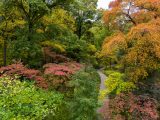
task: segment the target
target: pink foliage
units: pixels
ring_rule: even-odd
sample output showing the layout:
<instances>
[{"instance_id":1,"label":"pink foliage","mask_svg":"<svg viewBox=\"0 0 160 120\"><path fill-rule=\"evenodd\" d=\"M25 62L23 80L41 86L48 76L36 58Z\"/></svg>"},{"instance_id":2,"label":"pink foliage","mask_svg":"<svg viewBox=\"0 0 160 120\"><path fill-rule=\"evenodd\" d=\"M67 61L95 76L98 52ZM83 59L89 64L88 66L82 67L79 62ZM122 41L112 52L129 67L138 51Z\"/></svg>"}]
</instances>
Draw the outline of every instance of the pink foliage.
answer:
<instances>
[{"instance_id":1,"label":"pink foliage","mask_svg":"<svg viewBox=\"0 0 160 120\"><path fill-rule=\"evenodd\" d=\"M70 80L70 76L72 75L83 67L84 66L80 64L75 62L66 62L68 63L56 64L51 63L44 65L44 74L48 83L49 87L49 88L53 89L52 88L57 90L61 92L67 92L65 91L70 90L70 86L69 88L68 83Z\"/></svg>"},{"instance_id":2,"label":"pink foliage","mask_svg":"<svg viewBox=\"0 0 160 120\"><path fill-rule=\"evenodd\" d=\"M58 76L62 76L67 77L73 74L77 71L81 69L82 65L75 62L67 62L69 63L58 64L54 64L50 63L45 65L44 66L45 69L44 74L52 74Z\"/></svg>"},{"instance_id":3,"label":"pink foliage","mask_svg":"<svg viewBox=\"0 0 160 120\"><path fill-rule=\"evenodd\" d=\"M41 88L48 89L48 84L45 79L41 76L37 76L33 79L36 81L37 86Z\"/></svg>"},{"instance_id":4,"label":"pink foliage","mask_svg":"<svg viewBox=\"0 0 160 120\"><path fill-rule=\"evenodd\" d=\"M68 75L64 72L60 71L56 71L54 74L58 76L65 76Z\"/></svg>"},{"instance_id":5,"label":"pink foliage","mask_svg":"<svg viewBox=\"0 0 160 120\"><path fill-rule=\"evenodd\" d=\"M100 110L100 112L105 120L110 119L120 120L129 119L129 118L132 119L137 118L137 120L157 120L159 118L157 110L157 105L155 100L145 95L139 95L137 96L131 93L127 94L122 94L118 95L113 99L111 99L108 107L108 101L106 101Z\"/></svg>"},{"instance_id":6,"label":"pink foliage","mask_svg":"<svg viewBox=\"0 0 160 120\"><path fill-rule=\"evenodd\" d=\"M5 74L10 76L15 75L16 75L16 74L26 78L28 79L35 80L37 85L38 86L46 89L48 87L46 81L45 83L45 79L41 76L41 72L39 70L29 69L25 67L22 63L14 63L16 64L9 65L5 67L1 67L0 70L0 76L3 76Z\"/></svg>"},{"instance_id":7,"label":"pink foliage","mask_svg":"<svg viewBox=\"0 0 160 120\"><path fill-rule=\"evenodd\" d=\"M0 68L0 76L7 75L12 76L16 75L16 74L20 76L31 80L35 80L37 86L45 89L49 88L51 86L56 86L58 87L64 85L64 86L66 85L68 80L69 80L69 76L73 74L80 69L81 69L82 65L75 62L67 62L69 63L57 64L53 64L51 63L44 65L45 70L44 73L41 73L39 70L29 69L26 67L21 63L17 63L3 67ZM44 78L43 75L50 75L46 77L48 78Z\"/></svg>"},{"instance_id":8,"label":"pink foliage","mask_svg":"<svg viewBox=\"0 0 160 120\"><path fill-rule=\"evenodd\" d=\"M130 107L129 111L130 113L134 113L141 114L143 119L148 120L146 119L150 119L149 118L153 120L157 120L158 116L156 104L155 100L147 96L140 95L137 97L134 95L132 95L129 101L130 103Z\"/></svg>"},{"instance_id":9,"label":"pink foliage","mask_svg":"<svg viewBox=\"0 0 160 120\"><path fill-rule=\"evenodd\" d=\"M46 68L44 73L46 74L50 74L59 75L57 74L64 76L71 74L73 74L73 71L67 67L62 65L54 64L51 65Z\"/></svg>"},{"instance_id":10,"label":"pink foliage","mask_svg":"<svg viewBox=\"0 0 160 120\"><path fill-rule=\"evenodd\" d=\"M63 65L67 66L75 72L79 70L83 67L83 65L75 62L66 62L68 63L63 63Z\"/></svg>"}]
</instances>

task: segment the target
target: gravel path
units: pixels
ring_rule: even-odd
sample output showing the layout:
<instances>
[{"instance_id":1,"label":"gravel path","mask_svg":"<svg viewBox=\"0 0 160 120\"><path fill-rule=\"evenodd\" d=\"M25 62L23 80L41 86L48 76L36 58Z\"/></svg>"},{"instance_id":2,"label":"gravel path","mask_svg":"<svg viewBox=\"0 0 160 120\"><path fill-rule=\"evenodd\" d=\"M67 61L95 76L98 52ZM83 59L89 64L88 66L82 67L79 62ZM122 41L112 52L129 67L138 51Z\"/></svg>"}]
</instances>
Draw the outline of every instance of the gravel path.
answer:
<instances>
[{"instance_id":1,"label":"gravel path","mask_svg":"<svg viewBox=\"0 0 160 120\"><path fill-rule=\"evenodd\" d=\"M100 71L97 71L100 76L101 82L100 86L100 90L102 90L106 89L105 85L105 81L107 78L107 76Z\"/></svg>"},{"instance_id":2,"label":"gravel path","mask_svg":"<svg viewBox=\"0 0 160 120\"><path fill-rule=\"evenodd\" d=\"M104 73L99 70L97 71L100 77L101 81L100 87L100 91L103 90L107 89L106 88L105 85L105 81L107 78L107 77ZM109 100L107 96L106 97L103 101L100 101L105 103L105 106L108 106L109 109L109 103L108 105L109 101ZM107 118L98 118L98 120L110 120ZM100 112L101 106L97 111L98 114L100 114ZM108 112L106 111L104 111L102 112L106 112L106 117L108 114Z\"/></svg>"}]
</instances>

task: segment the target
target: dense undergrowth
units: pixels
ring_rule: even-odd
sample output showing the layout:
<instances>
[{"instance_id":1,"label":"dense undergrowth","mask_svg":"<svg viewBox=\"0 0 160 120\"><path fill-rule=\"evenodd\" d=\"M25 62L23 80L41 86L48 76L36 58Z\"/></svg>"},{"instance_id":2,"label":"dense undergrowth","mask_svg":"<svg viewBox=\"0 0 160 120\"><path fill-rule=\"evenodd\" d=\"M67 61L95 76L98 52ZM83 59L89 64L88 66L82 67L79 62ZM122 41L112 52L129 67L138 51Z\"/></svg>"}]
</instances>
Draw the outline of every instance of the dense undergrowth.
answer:
<instances>
[{"instance_id":1,"label":"dense undergrowth","mask_svg":"<svg viewBox=\"0 0 160 120\"><path fill-rule=\"evenodd\" d=\"M79 120L83 119L87 120L96 119L97 115L96 111L98 106L98 99L100 79L96 71L92 68L87 68L83 65L73 62L74 63L54 64L46 64L44 67L44 72L37 70L29 69L21 64L23 63L18 63L7 66L0 69L1 73L0 81L1 95L1 110L0 114L2 119L6 120L11 119L22 119L26 120L33 119L38 119L71 120L71 119L75 120Z\"/></svg>"},{"instance_id":2,"label":"dense undergrowth","mask_svg":"<svg viewBox=\"0 0 160 120\"><path fill-rule=\"evenodd\" d=\"M98 0L1 0L0 3L0 119L5 120L13 119L24 120L42 120L96 120L99 118L96 112L99 107L98 102L99 98L105 101L101 108L101 117L105 119L118 120L158 120L160 115L160 41L160 4L159 0L115 0L109 3L108 10L101 9L97 9L97 4ZM100 79L95 69L103 68L107 78L105 82L106 89L99 93Z\"/></svg>"}]
</instances>

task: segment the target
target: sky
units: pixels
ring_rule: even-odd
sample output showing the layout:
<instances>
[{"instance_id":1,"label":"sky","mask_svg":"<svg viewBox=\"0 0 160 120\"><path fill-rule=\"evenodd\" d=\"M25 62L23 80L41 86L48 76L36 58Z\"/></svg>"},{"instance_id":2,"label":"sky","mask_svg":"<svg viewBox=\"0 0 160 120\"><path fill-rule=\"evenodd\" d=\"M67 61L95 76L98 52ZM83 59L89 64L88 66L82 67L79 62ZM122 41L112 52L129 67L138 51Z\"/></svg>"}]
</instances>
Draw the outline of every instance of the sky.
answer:
<instances>
[{"instance_id":1,"label":"sky","mask_svg":"<svg viewBox=\"0 0 160 120\"><path fill-rule=\"evenodd\" d=\"M97 5L98 3L98 8L108 9L108 6L111 1L114 1L112 0L98 0L98 1Z\"/></svg>"}]
</instances>

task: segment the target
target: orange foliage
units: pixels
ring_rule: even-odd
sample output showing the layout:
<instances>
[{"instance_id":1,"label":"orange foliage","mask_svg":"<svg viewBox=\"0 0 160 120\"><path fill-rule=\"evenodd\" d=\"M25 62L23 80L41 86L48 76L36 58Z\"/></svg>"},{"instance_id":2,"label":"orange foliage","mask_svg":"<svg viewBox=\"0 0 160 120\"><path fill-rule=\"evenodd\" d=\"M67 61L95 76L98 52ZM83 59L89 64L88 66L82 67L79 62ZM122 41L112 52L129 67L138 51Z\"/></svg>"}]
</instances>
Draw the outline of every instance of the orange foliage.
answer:
<instances>
[{"instance_id":1,"label":"orange foliage","mask_svg":"<svg viewBox=\"0 0 160 120\"><path fill-rule=\"evenodd\" d=\"M140 23L149 22L147 21L154 19L152 18L156 18L160 16L160 0L115 0L111 2L109 6L110 9L104 13L103 19L106 24L111 25L120 24L116 21L123 18L123 22L126 23L130 22L134 25L136 25Z\"/></svg>"},{"instance_id":2,"label":"orange foliage","mask_svg":"<svg viewBox=\"0 0 160 120\"><path fill-rule=\"evenodd\" d=\"M132 14L132 15L137 24L144 23L146 23L153 19L155 15L154 12L143 10L140 11Z\"/></svg>"},{"instance_id":3,"label":"orange foliage","mask_svg":"<svg viewBox=\"0 0 160 120\"><path fill-rule=\"evenodd\" d=\"M157 10L159 8L160 2L159 0L135 0L135 4L138 6L140 6L144 8L148 9L152 11L153 10Z\"/></svg>"},{"instance_id":4,"label":"orange foliage","mask_svg":"<svg viewBox=\"0 0 160 120\"><path fill-rule=\"evenodd\" d=\"M117 27L119 25L118 20L123 18L123 25L128 24L128 22L134 23L133 24L133 26L128 31L130 32L123 34L124 33L119 33L112 36L105 40L104 45L103 43L101 54L106 57L110 57L110 55L115 56L117 56L117 51L124 50L123 54L120 61L121 62L125 65L125 70L127 74L129 79L135 81L146 78L151 73L159 68L160 68L160 62L159 64L160 58L160 0L114 0L110 5L110 10L105 12L104 15L104 19L105 23L111 25L109 24L117 23ZM124 16L126 17L121 17Z\"/></svg>"},{"instance_id":5,"label":"orange foliage","mask_svg":"<svg viewBox=\"0 0 160 120\"><path fill-rule=\"evenodd\" d=\"M114 8L119 6L122 0L114 0L116 1L111 1L109 5L109 8Z\"/></svg>"},{"instance_id":6,"label":"orange foliage","mask_svg":"<svg viewBox=\"0 0 160 120\"><path fill-rule=\"evenodd\" d=\"M101 53L103 56L107 56L109 55L116 54L114 53L121 49L125 49L127 46L126 42L125 41L125 35L124 37L123 33L118 33L114 35L108 38L107 37L103 44Z\"/></svg>"},{"instance_id":7,"label":"orange foliage","mask_svg":"<svg viewBox=\"0 0 160 120\"><path fill-rule=\"evenodd\" d=\"M137 26L132 28L130 32L128 33L126 41L127 41L128 46L127 53L124 58L125 60L125 64L132 66L134 69L130 69L129 72L131 75L133 79L134 77L132 76L140 76L140 77L135 79L143 78L141 76L147 77L148 73L159 68L160 66L159 59L160 61L160 53L159 55L160 49L160 24L157 23L160 23L160 19L156 19L158 20L154 20L146 24L142 24L138 25Z\"/></svg>"},{"instance_id":8,"label":"orange foliage","mask_svg":"<svg viewBox=\"0 0 160 120\"><path fill-rule=\"evenodd\" d=\"M113 20L117 19L115 18L121 14L120 9L117 7L113 8L110 12L110 10L104 12L103 21L107 24L111 22L112 22L112 26L116 21Z\"/></svg>"}]
</instances>

